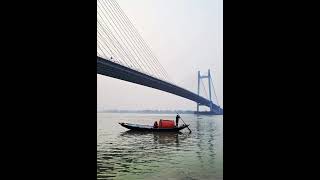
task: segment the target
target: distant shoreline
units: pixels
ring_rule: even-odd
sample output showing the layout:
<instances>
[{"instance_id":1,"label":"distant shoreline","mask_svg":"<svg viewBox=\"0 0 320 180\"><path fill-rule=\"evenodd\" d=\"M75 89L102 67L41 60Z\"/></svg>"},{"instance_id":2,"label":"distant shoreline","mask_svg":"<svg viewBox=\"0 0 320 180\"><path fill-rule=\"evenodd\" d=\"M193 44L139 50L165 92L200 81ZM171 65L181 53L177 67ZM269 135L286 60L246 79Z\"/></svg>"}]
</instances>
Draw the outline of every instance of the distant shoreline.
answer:
<instances>
[{"instance_id":1,"label":"distant shoreline","mask_svg":"<svg viewBox=\"0 0 320 180\"><path fill-rule=\"evenodd\" d=\"M194 114L194 111L188 110L185 111L181 110L174 111L168 110L100 110L102 111L97 111L97 113L137 113L154 114L176 114L177 112L181 114Z\"/></svg>"}]
</instances>

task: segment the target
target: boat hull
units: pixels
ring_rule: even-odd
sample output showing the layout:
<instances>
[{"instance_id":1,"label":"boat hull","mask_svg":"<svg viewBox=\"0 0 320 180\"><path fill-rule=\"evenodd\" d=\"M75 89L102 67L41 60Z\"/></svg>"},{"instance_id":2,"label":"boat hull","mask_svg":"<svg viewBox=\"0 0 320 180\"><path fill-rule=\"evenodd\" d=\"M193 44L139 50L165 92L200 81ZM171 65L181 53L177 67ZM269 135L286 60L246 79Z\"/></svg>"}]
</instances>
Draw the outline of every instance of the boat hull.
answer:
<instances>
[{"instance_id":1,"label":"boat hull","mask_svg":"<svg viewBox=\"0 0 320 180\"><path fill-rule=\"evenodd\" d=\"M178 127L170 128L153 128L153 126L142 125L126 123L118 123L122 126L133 131L143 131L160 132L177 132L183 129L188 127L190 125L183 125Z\"/></svg>"}]
</instances>

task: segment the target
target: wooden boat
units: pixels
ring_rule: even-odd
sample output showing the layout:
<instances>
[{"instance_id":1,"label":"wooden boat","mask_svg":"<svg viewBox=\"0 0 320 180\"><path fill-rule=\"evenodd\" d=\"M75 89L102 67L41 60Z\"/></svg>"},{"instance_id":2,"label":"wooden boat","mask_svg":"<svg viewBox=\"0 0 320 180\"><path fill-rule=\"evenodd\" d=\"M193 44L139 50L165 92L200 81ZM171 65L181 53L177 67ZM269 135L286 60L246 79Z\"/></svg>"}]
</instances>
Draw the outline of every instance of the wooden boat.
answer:
<instances>
[{"instance_id":1,"label":"wooden boat","mask_svg":"<svg viewBox=\"0 0 320 180\"><path fill-rule=\"evenodd\" d=\"M122 126L128 129L136 131L144 131L161 132L177 132L183 129L188 127L190 125L183 125L178 127L170 128L154 128L153 126L147 125L141 125L137 124L125 123L121 122L123 123L118 123Z\"/></svg>"}]
</instances>

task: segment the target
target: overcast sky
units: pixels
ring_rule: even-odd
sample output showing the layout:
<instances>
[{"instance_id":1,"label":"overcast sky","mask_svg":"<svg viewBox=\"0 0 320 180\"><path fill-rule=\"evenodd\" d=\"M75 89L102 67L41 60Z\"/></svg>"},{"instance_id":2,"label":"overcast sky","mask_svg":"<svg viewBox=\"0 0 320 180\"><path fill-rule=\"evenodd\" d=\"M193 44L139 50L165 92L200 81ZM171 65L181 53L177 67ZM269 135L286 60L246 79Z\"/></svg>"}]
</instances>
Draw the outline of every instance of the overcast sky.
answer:
<instances>
[{"instance_id":1,"label":"overcast sky","mask_svg":"<svg viewBox=\"0 0 320 180\"><path fill-rule=\"evenodd\" d=\"M223 0L124 0L116 0L126 14L148 44L159 61L168 73L172 81L180 86L197 94L197 71L200 70L201 74L206 74L210 68L219 104L223 107L223 36ZM97 98L98 108L113 109L127 109L131 110L146 109L169 109L196 110L196 103L184 98L158 90L105 76L97 75L98 90ZM206 92L201 90L201 95L206 98L208 93L207 82L204 78L203 82L206 87Z\"/></svg>"}]
</instances>

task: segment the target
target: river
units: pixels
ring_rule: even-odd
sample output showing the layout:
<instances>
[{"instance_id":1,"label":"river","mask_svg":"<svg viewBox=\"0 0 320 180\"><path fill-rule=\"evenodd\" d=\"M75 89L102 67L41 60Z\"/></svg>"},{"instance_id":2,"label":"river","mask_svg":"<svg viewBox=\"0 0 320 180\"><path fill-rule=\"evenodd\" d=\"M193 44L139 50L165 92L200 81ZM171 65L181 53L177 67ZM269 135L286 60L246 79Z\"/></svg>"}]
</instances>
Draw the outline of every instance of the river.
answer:
<instances>
[{"instance_id":1,"label":"river","mask_svg":"<svg viewBox=\"0 0 320 180\"><path fill-rule=\"evenodd\" d=\"M181 133L133 133L118 124L118 122L125 122L141 124L153 125L155 120L164 119L175 119L175 114L149 114L127 113L123 114L119 113L97 113L97 175L98 179L121 179L125 180L134 179L140 179L161 180L165 179L180 180L188 180L203 179L218 180L223 179L223 116L219 115L215 116L196 115L192 114L180 114L183 120L190 125L191 134L187 128L182 130ZM179 124L183 123L180 119Z\"/></svg>"}]
</instances>

